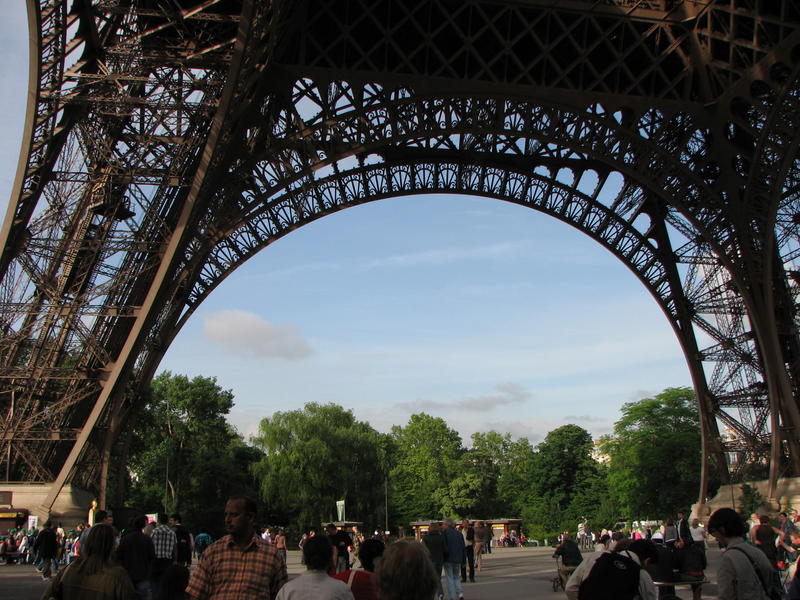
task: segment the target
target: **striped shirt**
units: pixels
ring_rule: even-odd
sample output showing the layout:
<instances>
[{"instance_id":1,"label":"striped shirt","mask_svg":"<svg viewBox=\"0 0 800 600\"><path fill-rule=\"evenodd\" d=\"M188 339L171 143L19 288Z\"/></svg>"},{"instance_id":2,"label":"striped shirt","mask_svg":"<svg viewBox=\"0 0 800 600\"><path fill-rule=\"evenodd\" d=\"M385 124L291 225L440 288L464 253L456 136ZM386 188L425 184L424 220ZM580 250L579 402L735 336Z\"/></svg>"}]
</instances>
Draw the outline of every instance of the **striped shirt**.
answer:
<instances>
[{"instance_id":1,"label":"striped shirt","mask_svg":"<svg viewBox=\"0 0 800 600\"><path fill-rule=\"evenodd\" d=\"M244 551L237 546L229 534L215 542L205 550L197 566L192 572L190 581L186 591L191 598L201 600L274 600L281 588L288 580L287 570L283 557L275 546L268 544L255 534Z\"/></svg>"},{"instance_id":2,"label":"striped shirt","mask_svg":"<svg viewBox=\"0 0 800 600\"><path fill-rule=\"evenodd\" d=\"M166 525L158 525L153 531L151 536L154 546L156 559L174 559L174 550L177 542L176 533Z\"/></svg>"}]
</instances>

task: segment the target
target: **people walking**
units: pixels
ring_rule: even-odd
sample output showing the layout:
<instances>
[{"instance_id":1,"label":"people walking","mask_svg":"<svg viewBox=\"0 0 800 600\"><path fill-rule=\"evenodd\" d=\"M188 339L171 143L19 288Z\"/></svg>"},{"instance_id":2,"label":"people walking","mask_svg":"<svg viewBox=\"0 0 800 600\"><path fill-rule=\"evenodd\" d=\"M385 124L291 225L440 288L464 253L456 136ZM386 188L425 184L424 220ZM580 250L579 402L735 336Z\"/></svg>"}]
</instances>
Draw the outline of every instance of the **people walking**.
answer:
<instances>
[{"instance_id":1,"label":"people walking","mask_svg":"<svg viewBox=\"0 0 800 600\"><path fill-rule=\"evenodd\" d=\"M331 577L328 573L333 566L333 547L328 536L318 536L307 541L303 550L305 559L306 571L283 586L278 593L276 600L304 600L308 599L321 600L354 600L353 593L343 581Z\"/></svg>"},{"instance_id":2,"label":"people walking","mask_svg":"<svg viewBox=\"0 0 800 600\"><path fill-rule=\"evenodd\" d=\"M465 544L465 559L462 563L461 570L461 582L467 582L467 574L469 577L469 582L475 582L475 556L474 552L475 540L475 532L473 527L468 519L464 519L461 524L461 531Z\"/></svg>"},{"instance_id":3,"label":"people walking","mask_svg":"<svg viewBox=\"0 0 800 600\"><path fill-rule=\"evenodd\" d=\"M53 580L43 594L42 599L57 598L61 600L136 600L136 593L128 574L122 566L114 562L112 558L116 537L113 527L103 522L91 527L82 548L81 557L60 572Z\"/></svg>"},{"instance_id":4,"label":"people walking","mask_svg":"<svg viewBox=\"0 0 800 600\"><path fill-rule=\"evenodd\" d=\"M465 554L465 545L463 537L455 528L455 524L452 519L447 518L443 520L442 530L442 534L444 542L445 552L443 567L447 584L448 596L448 600L455 600L464 598L461 586L460 575L460 567Z\"/></svg>"},{"instance_id":5,"label":"people walking","mask_svg":"<svg viewBox=\"0 0 800 600\"><path fill-rule=\"evenodd\" d=\"M176 553L177 539L175 532L168 525L168 516L164 513L158 513L157 518L157 525L151 535L155 552L155 558L152 563L151 568L151 590L159 589L160 585L160 579L169 566L175 562Z\"/></svg>"},{"instance_id":6,"label":"people walking","mask_svg":"<svg viewBox=\"0 0 800 600\"><path fill-rule=\"evenodd\" d=\"M443 591L441 583L441 578L445 553L445 544L444 539L440 531L440 525L437 523L431 523L427 534L423 536L421 541L429 551L439 583L438 586L438 594L439 598L443 598Z\"/></svg>"},{"instance_id":7,"label":"people walking","mask_svg":"<svg viewBox=\"0 0 800 600\"><path fill-rule=\"evenodd\" d=\"M44 529L38 534L34 543L33 549L36 554L41 565L41 573L44 580L48 579L53 575L58 572L57 556L58 546L57 536L50 520L44 523Z\"/></svg>"},{"instance_id":8,"label":"people walking","mask_svg":"<svg viewBox=\"0 0 800 600\"><path fill-rule=\"evenodd\" d=\"M173 513L170 517L170 525L175 534L176 538L175 560L177 564L185 566L191 565L194 541L190 532L187 527L182 524L182 516L178 513Z\"/></svg>"},{"instance_id":9,"label":"people walking","mask_svg":"<svg viewBox=\"0 0 800 600\"><path fill-rule=\"evenodd\" d=\"M373 576L378 561L382 556L385 549L384 544L381 540L373 538L362 541L359 547L357 558L363 570L351 569L332 576L346 583L352 592L355 600L380 600L380 593Z\"/></svg>"},{"instance_id":10,"label":"people walking","mask_svg":"<svg viewBox=\"0 0 800 600\"><path fill-rule=\"evenodd\" d=\"M225 507L225 528L228 534L215 542L204 551L198 565L193 570L186 592L193 600L212 600L218 598L256 598L266 600L275 600L278 593L288 579L286 565L274 546L265 542L256 532L257 505L252 499L237 495L228 500Z\"/></svg>"},{"instance_id":11,"label":"people walking","mask_svg":"<svg viewBox=\"0 0 800 600\"><path fill-rule=\"evenodd\" d=\"M118 561L128 573L136 591L139 600L149 600L152 591L150 578L152 564L156 556L152 538L142 532L147 523L147 517L143 515L133 519L130 528L121 538L116 555Z\"/></svg>"}]
</instances>

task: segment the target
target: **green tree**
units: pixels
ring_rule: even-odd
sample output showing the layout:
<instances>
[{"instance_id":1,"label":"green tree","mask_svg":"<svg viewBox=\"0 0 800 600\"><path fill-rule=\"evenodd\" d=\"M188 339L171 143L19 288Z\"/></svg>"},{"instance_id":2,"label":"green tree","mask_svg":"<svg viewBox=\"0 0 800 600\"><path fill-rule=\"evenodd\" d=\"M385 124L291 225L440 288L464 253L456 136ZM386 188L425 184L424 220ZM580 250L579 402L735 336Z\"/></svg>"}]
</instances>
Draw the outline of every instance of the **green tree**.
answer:
<instances>
[{"instance_id":1,"label":"green tree","mask_svg":"<svg viewBox=\"0 0 800 600\"><path fill-rule=\"evenodd\" d=\"M181 512L187 525L209 528L222 527L222 512L226 498L232 493L254 494L256 488L255 481L249 474L249 464L260 456L258 451L248 446L225 419L233 404L233 392L221 389L214 377L189 377L163 372L151 382L148 401L142 411L134 420L128 470L131 479L127 503L147 511Z\"/></svg>"},{"instance_id":2,"label":"green tree","mask_svg":"<svg viewBox=\"0 0 800 600\"><path fill-rule=\"evenodd\" d=\"M393 505L401 523L406 524L416 519L425 519L441 515L445 508L443 504L453 499L448 493L436 491L448 486L451 479L459 473L460 461L463 451L459 434L448 427L443 419L421 413L412 415L405 427L394 426L391 431L395 451L394 465L390 473Z\"/></svg>"},{"instance_id":3,"label":"green tree","mask_svg":"<svg viewBox=\"0 0 800 600\"><path fill-rule=\"evenodd\" d=\"M610 459L608 479L609 491L618 499L625 516L633 518L660 518L674 514L676 510L689 507L696 497L699 484L701 457L701 440L699 416L693 391L689 388L669 388L654 397L623 405L621 418L615 423L614 434L603 439L602 450Z\"/></svg>"},{"instance_id":4,"label":"green tree","mask_svg":"<svg viewBox=\"0 0 800 600\"><path fill-rule=\"evenodd\" d=\"M576 425L570 424L558 428L548 433L544 441L537 446L529 470L528 504L524 509L524 515L533 525L537 525L546 533L554 533L567 527L573 530L579 518L591 516L586 513L592 506L589 500L590 495L600 492L602 498L602 475L597 463L592 457L593 441L588 431Z\"/></svg>"},{"instance_id":5,"label":"green tree","mask_svg":"<svg viewBox=\"0 0 800 600\"><path fill-rule=\"evenodd\" d=\"M433 494L433 499L440 507L440 515L448 517L461 517L472 514L476 514L476 509L480 506L485 490L484 481L478 474L467 472L453 475L449 481L445 481Z\"/></svg>"},{"instance_id":6,"label":"green tree","mask_svg":"<svg viewBox=\"0 0 800 600\"><path fill-rule=\"evenodd\" d=\"M765 499L757 489L747 484L742 484L740 488L742 492L738 499L739 503L739 514L743 521L747 521L753 513L759 514L765 503Z\"/></svg>"},{"instance_id":7,"label":"green tree","mask_svg":"<svg viewBox=\"0 0 800 600\"><path fill-rule=\"evenodd\" d=\"M279 412L261 421L258 435L252 441L265 452L263 456L253 467L253 473L259 479L262 498L283 518L299 528L317 527L324 521L336 520L336 501L344 499L347 518L360 520L369 523L383 523L384 483L389 451L387 440L367 423L356 420L352 412L334 404L307 403L302 410Z\"/></svg>"},{"instance_id":8,"label":"green tree","mask_svg":"<svg viewBox=\"0 0 800 600\"><path fill-rule=\"evenodd\" d=\"M510 434L491 431L484 433L473 433L472 438L472 447L464 453L462 472L474 474L480 481L479 496L471 512L474 516L493 517L504 515L519 515L524 505L521 493L527 486L526 474L534 455L533 450L528 440L524 438L513 442Z\"/></svg>"}]
</instances>

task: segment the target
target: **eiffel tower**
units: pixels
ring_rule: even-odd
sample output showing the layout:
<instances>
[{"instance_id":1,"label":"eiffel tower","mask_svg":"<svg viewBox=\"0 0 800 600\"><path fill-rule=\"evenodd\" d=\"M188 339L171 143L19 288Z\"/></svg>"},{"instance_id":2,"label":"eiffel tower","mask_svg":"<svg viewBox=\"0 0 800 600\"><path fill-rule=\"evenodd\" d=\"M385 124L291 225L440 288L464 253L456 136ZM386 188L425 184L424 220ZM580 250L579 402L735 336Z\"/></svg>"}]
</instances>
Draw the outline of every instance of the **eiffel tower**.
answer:
<instances>
[{"instance_id":1,"label":"eiffel tower","mask_svg":"<svg viewBox=\"0 0 800 600\"><path fill-rule=\"evenodd\" d=\"M700 497L704 497L711 462L732 481L762 467L773 497L778 478L800 475L800 341L797 306L800 281L800 2L785 0L29 0L33 70L21 158L0 241L0 408L0 482L49 485L40 510L48 514L65 484L94 491L106 505L109 458L170 342L202 302L228 274L275 240L315 219L364 202L417 193L474 194L514 202L560 219L597 241L633 271L669 319L686 357L701 415L704 453Z\"/></svg>"}]
</instances>

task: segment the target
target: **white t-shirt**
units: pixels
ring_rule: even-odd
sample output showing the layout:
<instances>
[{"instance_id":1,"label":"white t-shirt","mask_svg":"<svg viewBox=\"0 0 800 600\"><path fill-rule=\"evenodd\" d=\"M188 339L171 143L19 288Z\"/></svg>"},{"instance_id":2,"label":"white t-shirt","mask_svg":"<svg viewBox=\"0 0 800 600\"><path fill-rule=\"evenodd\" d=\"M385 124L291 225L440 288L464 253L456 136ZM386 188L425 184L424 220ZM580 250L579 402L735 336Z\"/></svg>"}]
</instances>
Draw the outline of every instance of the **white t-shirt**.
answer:
<instances>
[{"instance_id":1,"label":"white t-shirt","mask_svg":"<svg viewBox=\"0 0 800 600\"><path fill-rule=\"evenodd\" d=\"M705 530L702 525L696 528L690 527L690 531L692 540L696 542L700 542L704 541L705 537Z\"/></svg>"}]
</instances>

